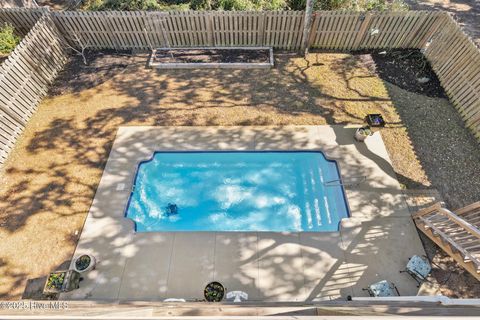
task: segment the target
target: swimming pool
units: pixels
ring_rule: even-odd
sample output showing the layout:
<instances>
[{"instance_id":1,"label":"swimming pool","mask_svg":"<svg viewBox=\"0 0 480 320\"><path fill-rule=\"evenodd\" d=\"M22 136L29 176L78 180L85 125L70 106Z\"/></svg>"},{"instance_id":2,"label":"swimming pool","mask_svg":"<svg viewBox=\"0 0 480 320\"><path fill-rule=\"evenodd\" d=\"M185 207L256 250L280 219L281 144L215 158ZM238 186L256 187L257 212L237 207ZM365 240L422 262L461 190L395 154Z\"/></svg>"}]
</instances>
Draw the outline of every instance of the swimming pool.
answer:
<instances>
[{"instance_id":1,"label":"swimming pool","mask_svg":"<svg viewBox=\"0 0 480 320\"><path fill-rule=\"evenodd\" d=\"M340 176L336 162L325 158L324 154L316 151L286 152L156 152L150 160L141 162L138 167L132 191L127 206L125 216L135 222L136 232L183 231L270 231L274 232L337 231L341 219L349 216L348 208L343 187L339 182Z\"/></svg>"}]
</instances>

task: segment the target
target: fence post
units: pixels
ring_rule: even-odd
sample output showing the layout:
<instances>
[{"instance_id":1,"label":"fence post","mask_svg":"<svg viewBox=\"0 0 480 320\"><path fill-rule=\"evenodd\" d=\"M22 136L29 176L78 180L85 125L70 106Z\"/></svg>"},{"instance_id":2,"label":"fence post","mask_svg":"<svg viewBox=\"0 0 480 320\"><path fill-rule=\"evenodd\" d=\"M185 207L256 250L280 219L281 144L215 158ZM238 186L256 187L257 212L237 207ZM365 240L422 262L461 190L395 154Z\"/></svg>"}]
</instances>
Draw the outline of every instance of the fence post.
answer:
<instances>
[{"instance_id":1,"label":"fence post","mask_svg":"<svg viewBox=\"0 0 480 320\"><path fill-rule=\"evenodd\" d=\"M303 35L302 42L302 46L301 48L303 52L304 50L305 57L308 53L308 48L311 29L312 21L313 6L314 0L306 0L306 5L304 21Z\"/></svg>"},{"instance_id":2,"label":"fence post","mask_svg":"<svg viewBox=\"0 0 480 320\"><path fill-rule=\"evenodd\" d=\"M214 26L213 16L211 12L209 11L206 12L207 16L207 32L209 41L209 45L215 47L216 45L214 30L213 24Z\"/></svg>"},{"instance_id":3,"label":"fence post","mask_svg":"<svg viewBox=\"0 0 480 320\"><path fill-rule=\"evenodd\" d=\"M257 40L260 46L264 46L265 45L265 41L264 37L265 33L265 12L262 11L259 17L259 22L258 26L259 34L259 39Z\"/></svg>"}]
</instances>

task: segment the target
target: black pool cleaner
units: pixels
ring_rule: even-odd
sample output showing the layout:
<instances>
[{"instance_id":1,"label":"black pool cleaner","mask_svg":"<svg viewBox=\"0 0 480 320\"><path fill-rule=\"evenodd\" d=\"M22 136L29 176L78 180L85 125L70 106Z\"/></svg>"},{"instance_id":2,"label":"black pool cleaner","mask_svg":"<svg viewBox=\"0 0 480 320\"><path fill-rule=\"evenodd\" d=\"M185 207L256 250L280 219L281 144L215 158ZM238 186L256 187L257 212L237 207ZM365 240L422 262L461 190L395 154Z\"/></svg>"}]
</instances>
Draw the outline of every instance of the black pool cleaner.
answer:
<instances>
[{"instance_id":1,"label":"black pool cleaner","mask_svg":"<svg viewBox=\"0 0 480 320\"><path fill-rule=\"evenodd\" d=\"M175 215L178 214L178 208L176 204L168 203L167 207L166 208L166 212L167 216Z\"/></svg>"}]
</instances>

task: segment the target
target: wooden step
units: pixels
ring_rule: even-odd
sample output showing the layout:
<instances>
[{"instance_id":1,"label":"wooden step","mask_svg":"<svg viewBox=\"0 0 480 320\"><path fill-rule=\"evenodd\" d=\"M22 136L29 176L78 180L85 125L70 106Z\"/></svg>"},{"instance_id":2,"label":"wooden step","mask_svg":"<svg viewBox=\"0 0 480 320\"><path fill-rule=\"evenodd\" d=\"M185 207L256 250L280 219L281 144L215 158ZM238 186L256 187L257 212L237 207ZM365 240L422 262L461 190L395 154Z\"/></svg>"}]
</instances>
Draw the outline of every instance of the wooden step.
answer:
<instances>
[{"instance_id":1,"label":"wooden step","mask_svg":"<svg viewBox=\"0 0 480 320\"><path fill-rule=\"evenodd\" d=\"M480 281L480 231L475 224L480 224L480 203L457 210L462 214L458 215L444 208L442 204L438 203L430 207L423 209L416 213L412 214L415 223L419 229L451 256L461 265Z\"/></svg>"}]
</instances>

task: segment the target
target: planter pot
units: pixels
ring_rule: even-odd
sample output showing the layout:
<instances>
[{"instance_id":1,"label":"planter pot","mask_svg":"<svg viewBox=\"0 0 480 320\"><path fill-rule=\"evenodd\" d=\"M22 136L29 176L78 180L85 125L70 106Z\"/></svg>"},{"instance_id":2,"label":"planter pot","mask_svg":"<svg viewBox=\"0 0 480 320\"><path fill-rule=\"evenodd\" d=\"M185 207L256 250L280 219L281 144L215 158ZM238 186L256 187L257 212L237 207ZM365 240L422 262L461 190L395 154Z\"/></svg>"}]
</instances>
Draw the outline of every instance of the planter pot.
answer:
<instances>
[{"instance_id":1,"label":"planter pot","mask_svg":"<svg viewBox=\"0 0 480 320\"><path fill-rule=\"evenodd\" d=\"M365 120L372 131L378 131L379 129L384 127L386 123L385 122L382 115L380 114L368 114L365 119Z\"/></svg>"},{"instance_id":2,"label":"planter pot","mask_svg":"<svg viewBox=\"0 0 480 320\"><path fill-rule=\"evenodd\" d=\"M43 292L46 294L53 294L70 291L74 290L79 288L80 277L80 273L74 270L61 270L50 273L45 284Z\"/></svg>"},{"instance_id":3,"label":"planter pot","mask_svg":"<svg viewBox=\"0 0 480 320\"><path fill-rule=\"evenodd\" d=\"M94 269L96 264L96 259L92 255L86 254L75 258L73 266L75 271L79 272L80 273L85 273Z\"/></svg>"},{"instance_id":4,"label":"planter pot","mask_svg":"<svg viewBox=\"0 0 480 320\"><path fill-rule=\"evenodd\" d=\"M358 128L355 132L355 136L354 134L355 139L359 142L361 142L365 141L366 138L371 135L371 132L369 128L367 127L361 127L363 128Z\"/></svg>"},{"instance_id":5,"label":"planter pot","mask_svg":"<svg viewBox=\"0 0 480 320\"><path fill-rule=\"evenodd\" d=\"M211 282L205 287L204 292L204 296L207 302L220 302L225 297L225 293L226 291L224 287L221 283L217 282Z\"/></svg>"}]
</instances>

